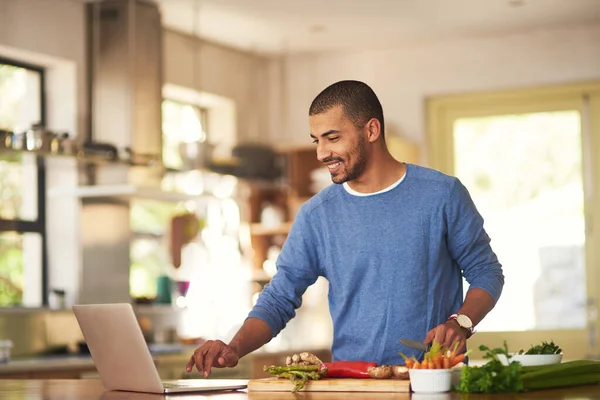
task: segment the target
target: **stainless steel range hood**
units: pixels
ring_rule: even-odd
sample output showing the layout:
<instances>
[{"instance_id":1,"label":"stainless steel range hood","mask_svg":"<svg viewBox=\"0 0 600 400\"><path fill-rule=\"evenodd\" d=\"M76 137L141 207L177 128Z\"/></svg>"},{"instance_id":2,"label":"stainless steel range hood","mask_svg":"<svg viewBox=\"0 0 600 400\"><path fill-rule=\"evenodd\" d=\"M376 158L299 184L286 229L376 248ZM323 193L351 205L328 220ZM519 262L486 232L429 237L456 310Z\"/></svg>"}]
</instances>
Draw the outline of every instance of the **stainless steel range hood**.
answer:
<instances>
[{"instance_id":1,"label":"stainless steel range hood","mask_svg":"<svg viewBox=\"0 0 600 400\"><path fill-rule=\"evenodd\" d=\"M162 32L160 12L157 5L152 2L137 0L102 0L87 4L90 92L91 126L91 141L102 142L116 146L120 155L124 155L124 149L129 148L135 153L155 156L159 159L162 152L161 111L163 78L162 71Z\"/></svg>"},{"instance_id":2,"label":"stainless steel range hood","mask_svg":"<svg viewBox=\"0 0 600 400\"><path fill-rule=\"evenodd\" d=\"M162 153L161 107L162 99L162 30L159 10L154 3L137 0L106 0L87 3L90 109L91 117L89 142L116 146L119 158L127 158L127 148L134 154L152 155L159 160ZM139 193L138 186L157 187L160 176L152 168L132 166L125 162L107 162L103 163L86 164L80 169L78 186L74 197L79 199L79 231L81 269L79 273L77 301L81 303L130 302L129 274L130 270L130 198ZM53 198L60 199L60 193Z\"/></svg>"}]
</instances>

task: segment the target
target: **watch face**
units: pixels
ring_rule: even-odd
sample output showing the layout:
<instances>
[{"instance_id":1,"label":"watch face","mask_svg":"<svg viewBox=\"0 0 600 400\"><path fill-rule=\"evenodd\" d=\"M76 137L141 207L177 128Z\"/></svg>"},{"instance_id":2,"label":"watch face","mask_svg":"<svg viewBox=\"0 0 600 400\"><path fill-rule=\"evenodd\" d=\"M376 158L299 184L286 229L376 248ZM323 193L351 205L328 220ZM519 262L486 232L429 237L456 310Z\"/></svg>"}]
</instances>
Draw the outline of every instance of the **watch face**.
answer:
<instances>
[{"instance_id":1,"label":"watch face","mask_svg":"<svg viewBox=\"0 0 600 400\"><path fill-rule=\"evenodd\" d=\"M472 322L469 317L465 316L467 315L459 314L457 317L457 321L460 326L464 328L469 329L472 327Z\"/></svg>"}]
</instances>

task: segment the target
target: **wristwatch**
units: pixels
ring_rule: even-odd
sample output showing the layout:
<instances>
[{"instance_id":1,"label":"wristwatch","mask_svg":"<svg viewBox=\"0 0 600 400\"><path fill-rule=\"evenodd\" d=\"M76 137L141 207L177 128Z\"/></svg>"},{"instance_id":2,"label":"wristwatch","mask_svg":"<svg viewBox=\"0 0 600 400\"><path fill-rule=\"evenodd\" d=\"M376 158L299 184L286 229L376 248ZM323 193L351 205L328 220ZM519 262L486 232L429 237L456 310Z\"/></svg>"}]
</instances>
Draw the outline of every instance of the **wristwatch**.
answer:
<instances>
[{"instance_id":1,"label":"wristwatch","mask_svg":"<svg viewBox=\"0 0 600 400\"><path fill-rule=\"evenodd\" d=\"M466 339L470 338L474 332L474 329L472 321L467 315L459 313L455 313L450 316L447 320L447 321L454 320L458 323L459 326L467 330L467 334Z\"/></svg>"}]
</instances>

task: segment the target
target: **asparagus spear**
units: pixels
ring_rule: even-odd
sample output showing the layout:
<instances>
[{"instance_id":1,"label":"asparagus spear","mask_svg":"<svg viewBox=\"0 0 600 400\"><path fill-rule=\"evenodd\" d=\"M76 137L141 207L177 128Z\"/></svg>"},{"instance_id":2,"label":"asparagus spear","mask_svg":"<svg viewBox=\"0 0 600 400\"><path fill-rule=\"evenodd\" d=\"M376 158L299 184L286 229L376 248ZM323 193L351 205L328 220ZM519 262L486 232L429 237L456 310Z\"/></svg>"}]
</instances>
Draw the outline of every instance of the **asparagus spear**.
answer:
<instances>
[{"instance_id":1,"label":"asparagus spear","mask_svg":"<svg viewBox=\"0 0 600 400\"><path fill-rule=\"evenodd\" d=\"M294 371L301 372L319 372L319 366L313 365L279 366L272 365L270 366L264 366L264 370L268 372L272 375L277 375L281 373Z\"/></svg>"},{"instance_id":2,"label":"asparagus spear","mask_svg":"<svg viewBox=\"0 0 600 400\"><path fill-rule=\"evenodd\" d=\"M306 366L305 365L289 366L276 366L272 365L270 366L264 366L263 369L271 375L277 376L281 378L289 379L294 385L293 393L294 393L300 390L304 387L308 380L319 380L326 372L325 367L319 372L319 366L310 365Z\"/></svg>"}]
</instances>

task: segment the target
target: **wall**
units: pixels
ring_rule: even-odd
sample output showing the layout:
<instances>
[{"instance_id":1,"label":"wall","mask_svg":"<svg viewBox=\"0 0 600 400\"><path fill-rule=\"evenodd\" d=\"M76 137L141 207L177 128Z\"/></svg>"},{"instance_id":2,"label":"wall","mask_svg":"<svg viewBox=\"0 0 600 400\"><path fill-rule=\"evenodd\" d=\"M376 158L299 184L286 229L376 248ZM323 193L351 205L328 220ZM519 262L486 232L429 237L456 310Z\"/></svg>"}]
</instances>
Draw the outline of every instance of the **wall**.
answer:
<instances>
[{"instance_id":1,"label":"wall","mask_svg":"<svg viewBox=\"0 0 600 400\"><path fill-rule=\"evenodd\" d=\"M271 128L269 123L268 106L273 96L273 92L268 90L271 64L269 58L263 57L246 52L239 51L197 39L191 36L168 30L165 30L163 38L164 56L164 84L170 84L227 98L235 102L236 112L236 136L241 142L263 140Z\"/></svg>"},{"instance_id":2,"label":"wall","mask_svg":"<svg viewBox=\"0 0 600 400\"><path fill-rule=\"evenodd\" d=\"M40 65L47 68L48 126L54 129L67 131L73 135L85 133L88 119L88 111L86 105L86 87L85 83L86 65L84 8L84 2L73 0L0 0L0 56Z\"/></svg>"},{"instance_id":3,"label":"wall","mask_svg":"<svg viewBox=\"0 0 600 400\"><path fill-rule=\"evenodd\" d=\"M291 56L286 59L283 76L284 94L284 111L281 131L285 139L293 143L308 144L308 107L315 96L328 85L341 79L354 79L363 80L373 87L383 105L388 130L404 136L421 144L425 143L425 98L433 95L573 82L600 78L600 24L595 25L541 30L475 38L451 39L420 43L410 46L377 50L359 50L352 52Z\"/></svg>"},{"instance_id":4,"label":"wall","mask_svg":"<svg viewBox=\"0 0 600 400\"><path fill-rule=\"evenodd\" d=\"M87 102L84 2L72 0L0 0L0 56L45 67L46 73L47 124L50 129L69 132L74 138L87 136L88 113ZM79 202L77 198L47 196L47 221L48 226L49 288L61 288L66 290L69 304L74 301L79 287L81 261L79 255ZM55 186L66 187L76 187L78 180L76 164L73 160L63 158L47 160L47 183L49 190Z\"/></svg>"}]
</instances>

